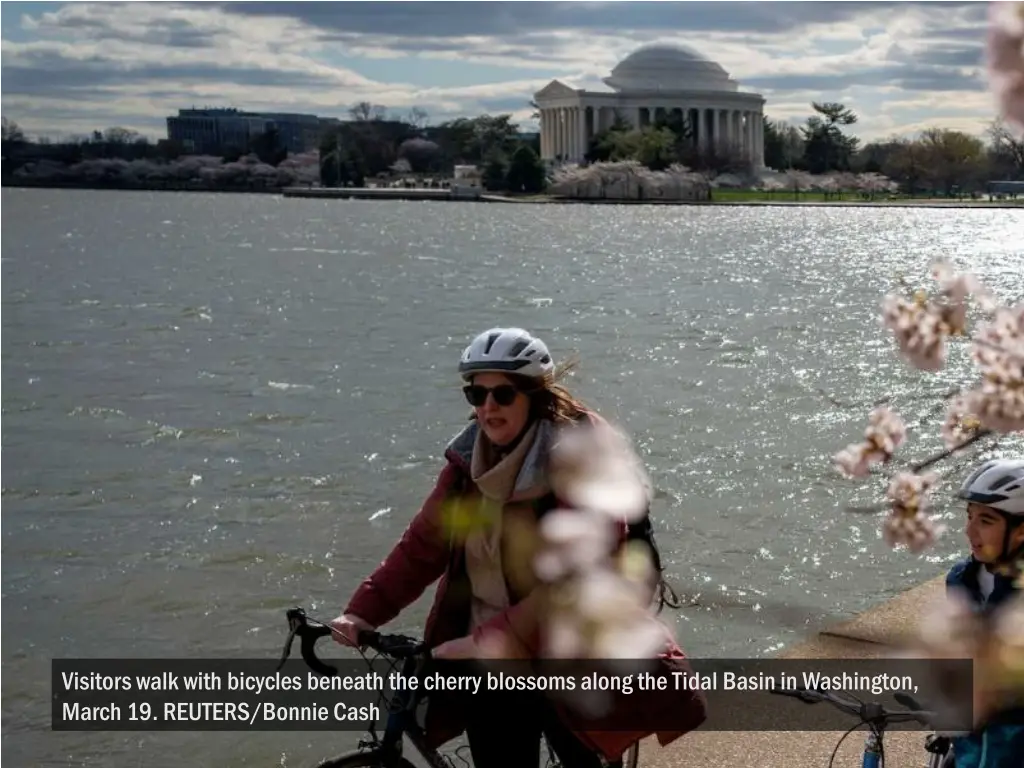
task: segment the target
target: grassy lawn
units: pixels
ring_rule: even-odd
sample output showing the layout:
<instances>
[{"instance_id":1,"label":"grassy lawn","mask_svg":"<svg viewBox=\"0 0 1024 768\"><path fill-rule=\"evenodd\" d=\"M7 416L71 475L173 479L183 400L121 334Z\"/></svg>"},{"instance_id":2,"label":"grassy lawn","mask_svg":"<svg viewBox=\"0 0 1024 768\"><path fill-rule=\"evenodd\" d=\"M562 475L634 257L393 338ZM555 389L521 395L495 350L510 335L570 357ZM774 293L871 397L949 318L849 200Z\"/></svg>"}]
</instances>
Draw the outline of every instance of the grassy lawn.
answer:
<instances>
[{"instance_id":1,"label":"grassy lawn","mask_svg":"<svg viewBox=\"0 0 1024 768\"><path fill-rule=\"evenodd\" d=\"M784 191L776 191L770 192L759 190L721 189L713 189L712 194L712 201L717 202L775 201L791 202L796 201L806 201L821 202L827 200L824 192L812 191L795 193ZM839 195L831 195L828 200L840 200ZM855 195L849 194L845 198L853 198Z\"/></svg>"},{"instance_id":2,"label":"grassy lawn","mask_svg":"<svg viewBox=\"0 0 1024 768\"><path fill-rule=\"evenodd\" d=\"M969 198L911 197L902 195L888 196L879 194L872 200L863 198L857 193L829 194L819 191L811 191L796 193L789 191L775 191L724 189L714 189L709 203L714 204L776 203L785 205L822 203L854 205L863 204L900 206L954 207L982 207L991 205L1024 207L1024 197L1017 200L989 200L987 196L974 200ZM485 196L495 200L524 203L579 203L684 205L701 203L689 203L685 201L630 199L573 199L543 194L501 193L485 193Z\"/></svg>"},{"instance_id":3,"label":"grassy lawn","mask_svg":"<svg viewBox=\"0 0 1024 768\"><path fill-rule=\"evenodd\" d=\"M715 189L712 193L712 202L723 202L843 202L853 204L863 202L886 203L921 203L957 205L975 205L993 203L1024 205L1024 199L1012 200L990 200L987 196L974 200L967 197L963 199L935 197L909 197L900 195L889 197L878 195L872 200L866 200L856 193L828 194L818 191L799 192L725 189Z\"/></svg>"}]
</instances>

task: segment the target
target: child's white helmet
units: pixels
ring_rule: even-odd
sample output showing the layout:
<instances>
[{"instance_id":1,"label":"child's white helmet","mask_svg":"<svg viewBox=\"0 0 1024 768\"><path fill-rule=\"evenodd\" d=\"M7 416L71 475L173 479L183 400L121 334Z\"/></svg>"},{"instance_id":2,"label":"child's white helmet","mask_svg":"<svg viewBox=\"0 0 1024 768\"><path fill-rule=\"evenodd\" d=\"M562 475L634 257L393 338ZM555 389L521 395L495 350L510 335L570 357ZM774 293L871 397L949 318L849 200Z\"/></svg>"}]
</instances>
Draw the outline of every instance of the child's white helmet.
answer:
<instances>
[{"instance_id":1,"label":"child's white helmet","mask_svg":"<svg viewBox=\"0 0 1024 768\"><path fill-rule=\"evenodd\" d=\"M964 481L957 495L960 499L988 506L1014 517L1024 517L1024 460L995 459L987 461L975 469Z\"/></svg>"}]
</instances>

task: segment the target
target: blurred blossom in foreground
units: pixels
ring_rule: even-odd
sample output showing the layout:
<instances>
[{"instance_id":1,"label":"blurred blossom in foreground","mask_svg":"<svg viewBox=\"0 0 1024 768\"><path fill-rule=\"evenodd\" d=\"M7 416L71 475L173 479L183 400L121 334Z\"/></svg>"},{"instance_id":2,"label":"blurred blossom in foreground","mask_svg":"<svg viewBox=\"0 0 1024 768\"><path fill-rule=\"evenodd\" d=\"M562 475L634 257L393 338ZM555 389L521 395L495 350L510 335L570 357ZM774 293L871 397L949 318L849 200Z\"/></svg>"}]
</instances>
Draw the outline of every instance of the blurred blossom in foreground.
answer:
<instances>
[{"instance_id":1,"label":"blurred blossom in foreground","mask_svg":"<svg viewBox=\"0 0 1024 768\"><path fill-rule=\"evenodd\" d=\"M996 309L992 320L980 327L972 346L972 356L982 374L982 383L965 396L965 406L980 422L982 427L1000 432L1024 431L1024 302L1016 307Z\"/></svg>"},{"instance_id":2,"label":"blurred blossom in foreground","mask_svg":"<svg viewBox=\"0 0 1024 768\"><path fill-rule=\"evenodd\" d=\"M980 611L965 598L957 594L951 594L932 610L926 613L919 627L917 636L905 656L935 660L935 664L929 666L930 679L921 682L927 705L937 711L940 719L952 722L972 721L976 727L981 727L999 713L1024 705L1024 597L1018 596L987 612ZM942 664L943 660L973 659L973 680L956 674Z\"/></svg>"},{"instance_id":3,"label":"blurred blossom in foreground","mask_svg":"<svg viewBox=\"0 0 1024 768\"><path fill-rule=\"evenodd\" d=\"M882 323L894 333L900 355L913 366L928 372L936 372L944 367L946 360L946 341L949 337L964 335L967 318L967 299L973 294L983 306L991 306L990 295L973 276L955 275L948 262L940 261L933 265L933 276L939 284L938 295L930 298L923 290L916 291L911 299L892 295L886 297L883 303Z\"/></svg>"},{"instance_id":4,"label":"blurred blossom in foreground","mask_svg":"<svg viewBox=\"0 0 1024 768\"><path fill-rule=\"evenodd\" d=\"M549 658L607 660L653 658L673 638L665 626L655 618L650 608L654 569L643 544L628 544L616 550L615 546L625 523L642 520L652 495L649 479L625 435L605 425L597 427L572 427L561 430L551 453L551 485L557 496L574 509L552 511L541 523L541 549L533 564L538 577L551 584L542 625L545 655Z\"/></svg>"},{"instance_id":5,"label":"blurred blossom in foreground","mask_svg":"<svg viewBox=\"0 0 1024 768\"><path fill-rule=\"evenodd\" d=\"M865 432L865 440L860 443L852 444L835 456L834 460L841 472L851 477L867 477L872 464L889 462L896 449L904 442L906 434L905 426L900 416L884 406L873 410L869 417L869 425Z\"/></svg>"},{"instance_id":6,"label":"blurred blossom in foreground","mask_svg":"<svg viewBox=\"0 0 1024 768\"><path fill-rule=\"evenodd\" d=\"M932 546L936 540L945 532L945 526L937 526L931 518L926 515L926 511L929 507L928 495L938 479L937 473L916 474L908 472L901 472L894 477L890 484L887 494L892 503L891 511L883 523L883 537L890 546L905 545L912 553L919 553Z\"/></svg>"},{"instance_id":7,"label":"blurred blossom in foreground","mask_svg":"<svg viewBox=\"0 0 1024 768\"><path fill-rule=\"evenodd\" d=\"M947 408L946 417L940 431L944 447L948 450L952 450L977 434L981 424L977 417L970 413L968 399L962 396L958 396L952 400Z\"/></svg>"},{"instance_id":8,"label":"blurred blossom in foreground","mask_svg":"<svg viewBox=\"0 0 1024 768\"><path fill-rule=\"evenodd\" d=\"M997 99L1000 111L1006 120L1020 135L1024 135L1024 2L991 2L989 8L990 12L986 51L986 58L990 87Z\"/></svg>"},{"instance_id":9,"label":"blurred blossom in foreground","mask_svg":"<svg viewBox=\"0 0 1024 768\"><path fill-rule=\"evenodd\" d=\"M628 522L635 522L641 519L647 508L651 493L651 486L644 469L625 435L609 426L574 426L561 429L551 457L551 484L556 495L575 508L592 510L603 514L612 520L624 519Z\"/></svg>"}]
</instances>

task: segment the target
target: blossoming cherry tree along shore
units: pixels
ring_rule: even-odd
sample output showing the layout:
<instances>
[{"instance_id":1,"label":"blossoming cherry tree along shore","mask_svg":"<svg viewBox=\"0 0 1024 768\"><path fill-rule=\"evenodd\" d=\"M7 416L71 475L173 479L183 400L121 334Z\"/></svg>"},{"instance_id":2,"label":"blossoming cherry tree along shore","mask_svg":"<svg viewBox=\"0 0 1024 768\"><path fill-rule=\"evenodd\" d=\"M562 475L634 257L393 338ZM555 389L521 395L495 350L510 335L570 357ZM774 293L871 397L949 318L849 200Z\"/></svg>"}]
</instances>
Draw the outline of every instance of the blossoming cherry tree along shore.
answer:
<instances>
[{"instance_id":1,"label":"blossoming cherry tree along shore","mask_svg":"<svg viewBox=\"0 0 1024 768\"><path fill-rule=\"evenodd\" d=\"M945 416L939 430L945 450L893 473L886 492L891 507L881 523L883 540L891 547L905 546L911 553L921 553L932 547L945 530L929 516L929 496L942 479L935 467L949 458L977 450L984 439L1024 433L1024 301L1011 306L1001 304L975 275L956 273L950 263L939 260L931 269L938 288L932 295L922 289L912 290L909 296L889 295L882 301L881 322L892 333L897 354L907 364L927 374L936 374L946 368L948 347L956 339L968 344L975 374L969 388L952 392L946 397ZM967 698L950 695L943 705L948 709L963 705L969 698L978 724L1009 708L1024 705L1024 599L1017 595L993 611L982 614L954 597L921 625L916 652L932 659L973 657L976 665L976 686ZM847 477L860 479L872 476L872 468L889 468L907 441L908 429L899 413L882 404L871 411L862 441L847 446L833 457L837 469ZM1016 552L1008 561L991 567L992 572L1015 579L1024 587L1024 559ZM972 329L969 320L972 300L982 317Z\"/></svg>"}]
</instances>

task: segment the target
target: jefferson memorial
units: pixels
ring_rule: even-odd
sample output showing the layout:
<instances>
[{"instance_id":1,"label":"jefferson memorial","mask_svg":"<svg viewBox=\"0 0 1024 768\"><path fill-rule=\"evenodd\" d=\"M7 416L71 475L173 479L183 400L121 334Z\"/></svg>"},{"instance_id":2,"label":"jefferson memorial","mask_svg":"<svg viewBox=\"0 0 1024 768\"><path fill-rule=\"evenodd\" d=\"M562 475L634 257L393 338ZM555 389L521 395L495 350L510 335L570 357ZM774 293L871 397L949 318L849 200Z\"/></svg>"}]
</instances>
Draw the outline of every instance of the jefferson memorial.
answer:
<instances>
[{"instance_id":1,"label":"jefferson memorial","mask_svg":"<svg viewBox=\"0 0 1024 768\"><path fill-rule=\"evenodd\" d=\"M617 116L638 128L655 122L659 117L673 112L687 119L699 150L738 153L749 158L755 170L764 167L763 134L763 108L766 100L759 94L738 91L739 86L720 65L683 46L659 44L641 47L622 60L603 81L612 91L590 91L575 89L555 80L536 93L534 99L540 110L541 158L547 161L581 162L586 152L591 137L614 124Z\"/></svg>"}]
</instances>

